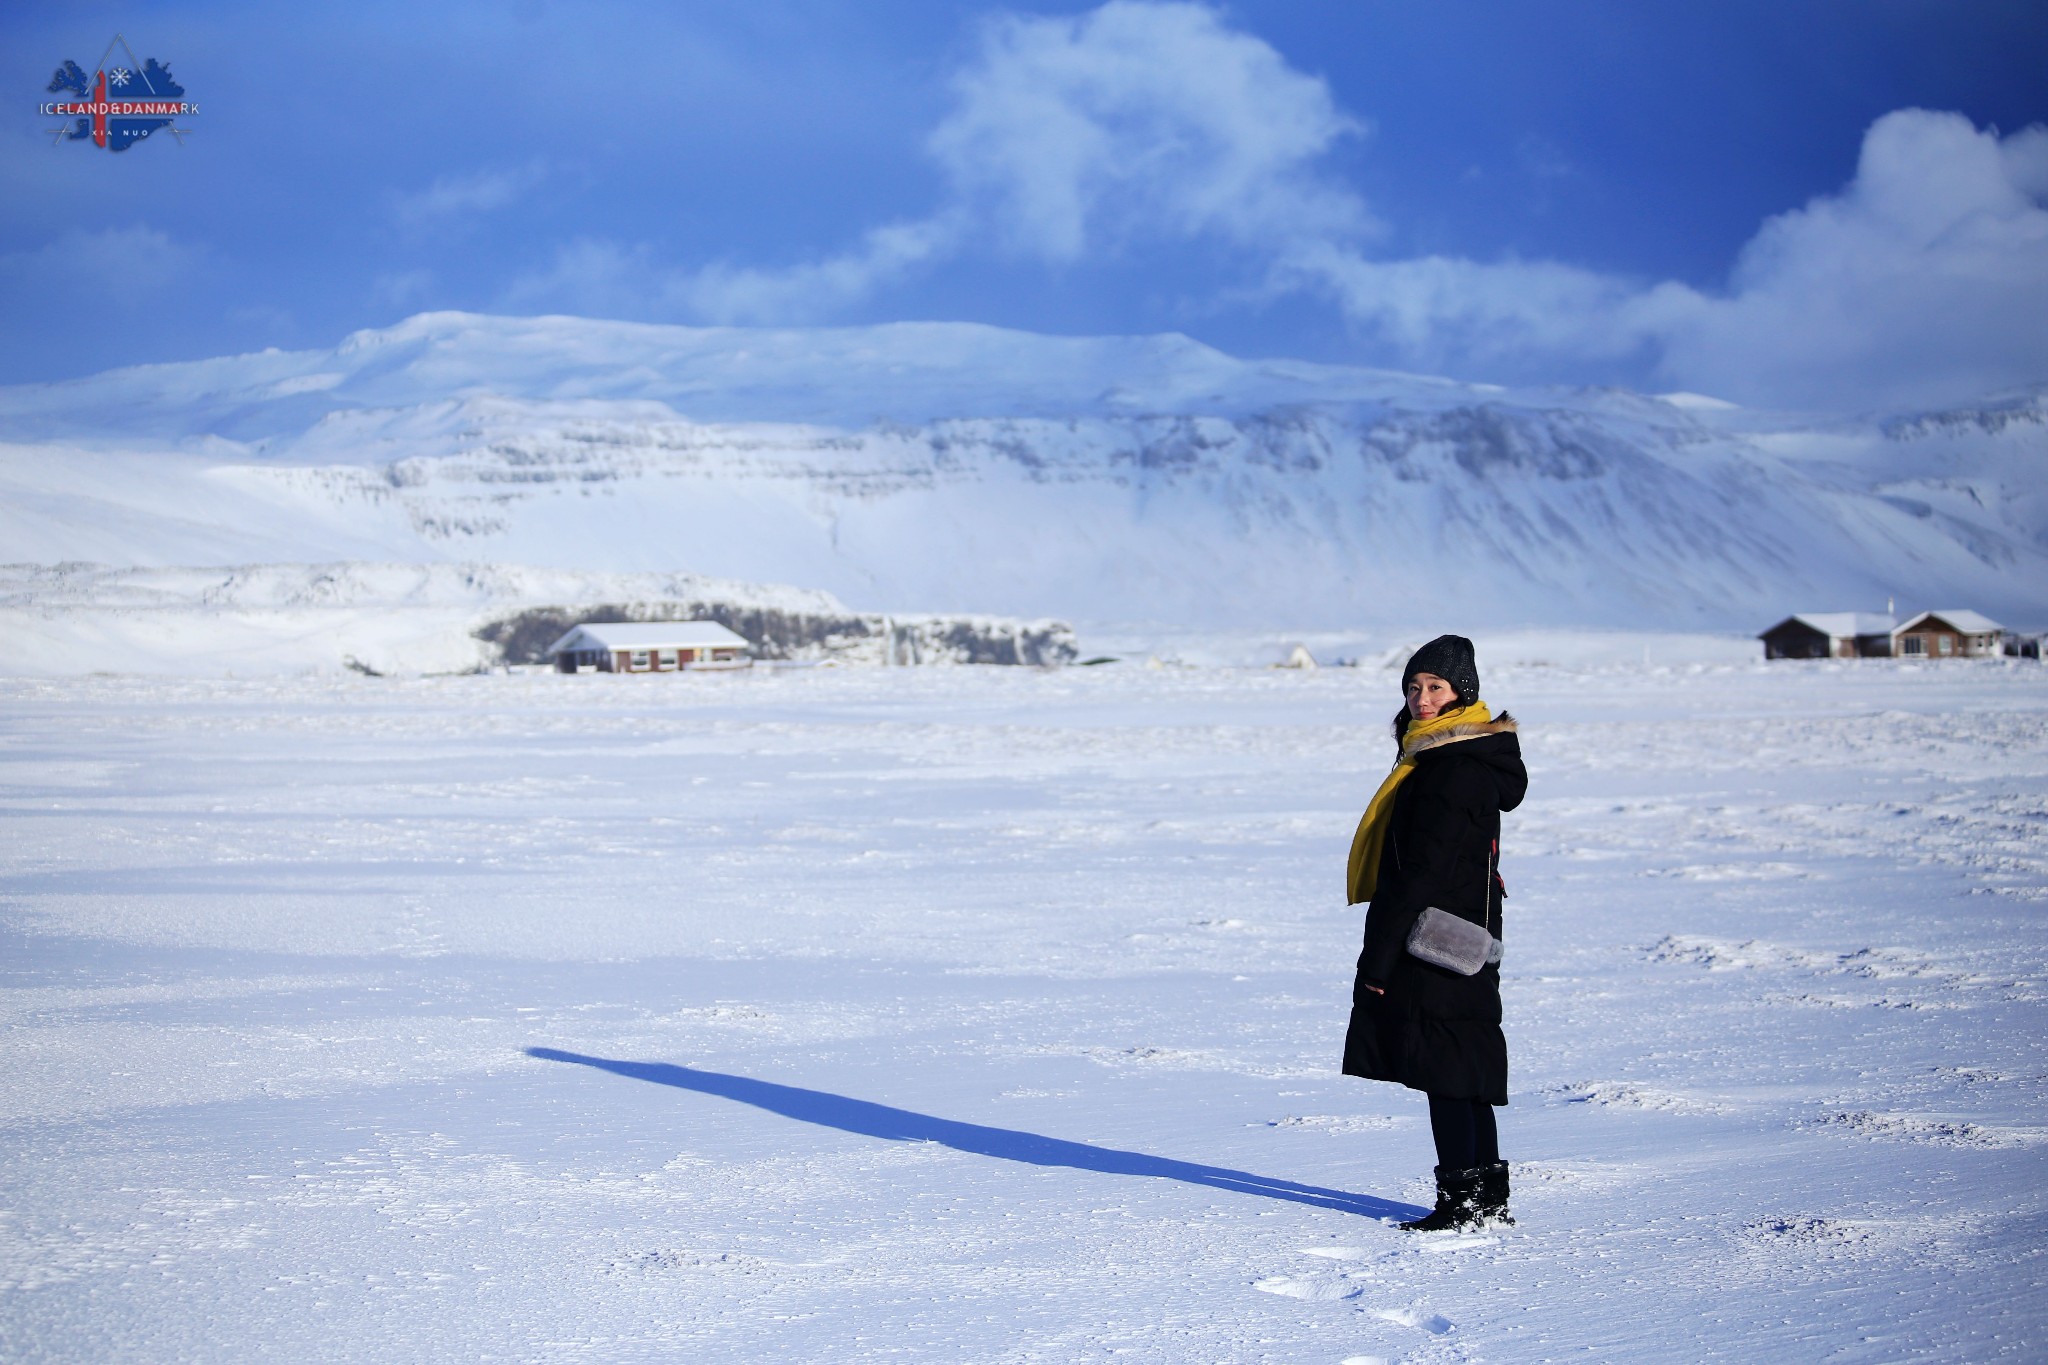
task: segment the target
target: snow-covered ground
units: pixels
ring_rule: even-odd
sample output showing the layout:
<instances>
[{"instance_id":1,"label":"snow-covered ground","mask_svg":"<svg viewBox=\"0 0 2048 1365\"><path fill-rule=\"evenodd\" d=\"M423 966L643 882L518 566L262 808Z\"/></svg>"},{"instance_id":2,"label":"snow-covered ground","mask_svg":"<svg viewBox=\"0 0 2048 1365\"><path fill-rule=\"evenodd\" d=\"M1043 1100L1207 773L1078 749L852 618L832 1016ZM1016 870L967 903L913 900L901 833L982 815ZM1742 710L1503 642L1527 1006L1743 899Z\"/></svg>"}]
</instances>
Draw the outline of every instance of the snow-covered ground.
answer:
<instances>
[{"instance_id":1,"label":"snow-covered ground","mask_svg":"<svg viewBox=\"0 0 2048 1365\"><path fill-rule=\"evenodd\" d=\"M1482 655L1489 699L1523 718L1533 793L1504 836L1513 1104L1501 1118L1521 1226L1495 1236L1415 1238L1387 1223L1424 1201L1431 1148L1418 1096L1335 1074L1360 917L1337 894L1351 823L1387 764L1396 675L1379 666L1300 673L1231 668L824 670L732 676L0 681L0 1010L0 1355L11 1360L330 1359L1426 1361L2038 1359L2048 1318L2048 674L2034 664L1672 662L1669 640L1538 661L1532 648Z\"/></svg>"}]
</instances>

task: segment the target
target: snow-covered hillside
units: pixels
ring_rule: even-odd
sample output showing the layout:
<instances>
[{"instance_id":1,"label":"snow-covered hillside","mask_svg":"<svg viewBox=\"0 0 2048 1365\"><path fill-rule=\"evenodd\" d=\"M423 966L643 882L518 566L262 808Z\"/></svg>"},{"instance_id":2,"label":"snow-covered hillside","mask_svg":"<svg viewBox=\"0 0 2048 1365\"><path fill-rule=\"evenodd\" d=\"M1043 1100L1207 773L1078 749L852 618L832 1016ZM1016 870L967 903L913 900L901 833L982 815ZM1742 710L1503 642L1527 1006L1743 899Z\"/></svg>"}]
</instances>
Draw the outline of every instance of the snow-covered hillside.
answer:
<instances>
[{"instance_id":1,"label":"snow-covered hillside","mask_svg":"<svg viewBox=\"0 0 2048 1365\"><path fill-rule=\"evenodd\" d=\"M2048 618L2048 391L2014 395L1969 411L1821 420L1611 391L1520 391L1299 362L1235 360L1181 337L1063 339L951 323L771 332L430 313L323 352L260 353L0 391L0 560L166 566L326 560L504 562L583 570L668 571L821 587L863 610L916 609L1305 628L1450 619L1469 625L1588 624L1751 630L1790 610L1967 604L2018 624Z\"/></svg>"}]
</instances>

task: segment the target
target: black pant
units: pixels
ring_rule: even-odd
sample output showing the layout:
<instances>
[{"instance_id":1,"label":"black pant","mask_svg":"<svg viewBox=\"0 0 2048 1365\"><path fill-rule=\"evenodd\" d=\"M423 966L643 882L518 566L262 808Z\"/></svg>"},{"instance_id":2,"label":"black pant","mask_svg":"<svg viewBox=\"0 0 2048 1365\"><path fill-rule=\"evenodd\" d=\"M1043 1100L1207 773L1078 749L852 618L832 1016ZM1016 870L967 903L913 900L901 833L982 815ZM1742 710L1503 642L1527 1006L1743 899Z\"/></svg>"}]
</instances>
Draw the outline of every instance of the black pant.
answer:
<instances>
[{"instance_id":1,"label":"black pant","mask_svg":"<svg viewBox=\"0 0 2048 1365\"><path fill-rule=\"evenodd\" d=\"M1431 1128L1436 1147L1438 1165L1458 1171L1499 1161L1497 1128L1492 1106L1486 1100L1442 1097L1431 1093L1428 1097Z\"/></svg>"}]
</instances>

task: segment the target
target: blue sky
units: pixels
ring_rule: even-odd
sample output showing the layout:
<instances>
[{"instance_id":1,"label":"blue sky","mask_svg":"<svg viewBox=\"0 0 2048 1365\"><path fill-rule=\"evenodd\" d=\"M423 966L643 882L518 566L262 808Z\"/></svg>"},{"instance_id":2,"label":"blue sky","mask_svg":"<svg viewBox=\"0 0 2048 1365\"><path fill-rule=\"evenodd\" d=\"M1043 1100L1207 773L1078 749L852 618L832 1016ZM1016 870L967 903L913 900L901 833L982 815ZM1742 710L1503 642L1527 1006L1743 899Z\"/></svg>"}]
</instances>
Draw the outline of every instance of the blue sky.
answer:
<instances>
[{"instance_id":1,"label":"blue sky","mask_svg":"<svg viewBox=\"0 0 2048 1365\"><path fill-rule=\"evenodd\" d=\"M1057 333L1185 332L1239 355L1288 355L1504 380L1689 388L1755 403L1844 408L1942 401L2048 378L2048 6L2031 1L1387 3L1377 0L981 5L889 0L664 4L96 4L13 4L0 19L0 65L18 98L0 137L0 383L261 348L330 346L347 332L434 308L751 324L969 320ZM50 139L57 122L34 111L63 59L91 67L114 33L169 66L200 109L183 144L160 136L120 154Z\"/></svg>"}]
</instances>

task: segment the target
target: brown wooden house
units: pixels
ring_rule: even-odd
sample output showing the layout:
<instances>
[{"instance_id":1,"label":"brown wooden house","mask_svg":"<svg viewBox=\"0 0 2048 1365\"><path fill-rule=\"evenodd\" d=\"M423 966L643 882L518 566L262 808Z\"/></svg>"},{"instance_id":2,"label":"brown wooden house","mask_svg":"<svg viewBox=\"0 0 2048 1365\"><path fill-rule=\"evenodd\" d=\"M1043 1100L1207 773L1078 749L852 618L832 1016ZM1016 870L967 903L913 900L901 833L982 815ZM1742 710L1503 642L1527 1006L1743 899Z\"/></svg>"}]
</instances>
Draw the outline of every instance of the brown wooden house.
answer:
<instances>
[{"instance_id":1,"label":"brown wooden house","mask_svg":"<svg viewBox=\"0 0 2048 1365\"><path fill-rule=\"evenodd\" d=\"M1896 628L1892 634L1894 655L1905 658L1987 657L2001 653L2002 629L1999 624L1974 611L1962 609L1944 609L1923 612Z\"/></svg>"},{"instance_id":2,"label":"brown wooden house","mask_svg":"<svg viewBox=\"0 0 2048 1365\"><path fill-rule=\"evenodd\" d=\"M547 651L559 673L593 672L645 673L744 668L752 666L749 641L715 621L657 623L600 622L582 624L571 629Z\"/></svg>"}]
</instances>

